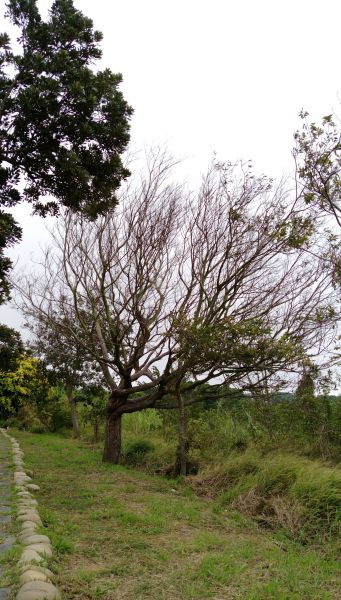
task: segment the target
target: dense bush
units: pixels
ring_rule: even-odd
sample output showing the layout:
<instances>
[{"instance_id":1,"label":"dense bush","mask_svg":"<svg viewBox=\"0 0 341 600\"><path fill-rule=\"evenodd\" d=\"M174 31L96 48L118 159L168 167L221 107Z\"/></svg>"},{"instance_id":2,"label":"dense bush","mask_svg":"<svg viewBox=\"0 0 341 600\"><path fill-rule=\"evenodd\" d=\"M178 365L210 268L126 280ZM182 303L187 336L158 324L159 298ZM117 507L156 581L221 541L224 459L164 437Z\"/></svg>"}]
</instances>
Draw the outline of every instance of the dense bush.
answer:
<instances>
[{"instance_id":1,"label":"dense bush","mask_svg":"<svg viewBox=\"0 0 341 600\"><path fill-rule=\"evenodd\" d=\"M143 461L147 454L155 450L155 446L148 440L141 439L128 445L125 450L124 455L124 462L129 465L136 466L140 465Z\"/></svg>"},{"instance_id":2,"label":"dense bush","mask_svg":"<svg viewBox=\"0 0 341 600\"><path fill-rule=\"evenodd\" d=\"M256 429L262 431L262 441L269 447L285 448L312 457L317 457L341 460L341 397L333 396L324 396L297 398L293 396L286 399L274 401L269 403L244 400L234 411L234 418L246 425L250 433ZM259 440L259 436L253 436Z\"/></svg>"}]
</instances>

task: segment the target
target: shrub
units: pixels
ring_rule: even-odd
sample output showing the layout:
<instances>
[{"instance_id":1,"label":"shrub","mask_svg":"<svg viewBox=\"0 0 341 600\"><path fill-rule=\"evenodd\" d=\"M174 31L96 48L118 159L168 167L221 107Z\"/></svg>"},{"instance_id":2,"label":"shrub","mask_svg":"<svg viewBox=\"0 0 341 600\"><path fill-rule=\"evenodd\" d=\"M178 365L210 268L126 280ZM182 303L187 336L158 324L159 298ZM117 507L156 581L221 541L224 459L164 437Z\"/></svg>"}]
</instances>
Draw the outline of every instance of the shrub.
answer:
<instances>
[{"instance_id":1,"label":"shrub","mask_svg":"<svg viewBox=\"0 0 341 600\"><path fill-rule=\"evenodd\" d=\"M9 418L3 421L2 423L3 423L2 427L6 427L13 428L22 429L22 422L16 417L9 417Z\"/></svg>"},{"instance_id":2,"label":"shrub","mask_svg":"<svg viewBox=\"0 0 341 600\"><path fill-rule=\"evenodd\" d=\"M154 444L147 440L141 439L127 445L124 455L124 462L129 465L134 466L140 465L144 460L147 454L151 453L155 448Z\"/></svg>"},{"instance_id":3,"label":"shrub","mask_svg":"<svg viewBox=\"0 0 341 600\"><path fill-rule=\"evenodd\" d=\"M50 414L49 430L53 432L59 432L64 429L71 429L72 425L71 417L70 415L70 411L67 405L61 402L54 407Z\"/></svg>"},{"instance_id":4,"label":"shrub","mask_svg":"<svg viewBox=\"0 0 341 600\"><path fill-rule=\"evenodd\" d=\"M30 433L35 433L40 434L48 432L48 428L42 422L37 419L31 422L28 427L28 431L32 432Z\"/></svg>"}]
</instances>

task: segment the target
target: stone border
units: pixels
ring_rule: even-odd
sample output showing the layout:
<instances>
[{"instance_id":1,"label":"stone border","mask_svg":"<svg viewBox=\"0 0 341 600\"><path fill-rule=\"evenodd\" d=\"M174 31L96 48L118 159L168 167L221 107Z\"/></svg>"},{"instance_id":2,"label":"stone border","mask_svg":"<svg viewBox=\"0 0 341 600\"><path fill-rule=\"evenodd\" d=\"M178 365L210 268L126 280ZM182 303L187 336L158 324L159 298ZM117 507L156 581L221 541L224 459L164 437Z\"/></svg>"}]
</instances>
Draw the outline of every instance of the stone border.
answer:
<instances>
[{"instance_id":1,"label":"stone border","mask_svg":"<svg viewBox=\"0 0 341 600\"><path fill-rule=\"evenodd\" d=\"M46 558L53 556L50 539L44 535L37 534L37 527L43 526L37 509L38 503L31 493L40 489L38 485L32 484L31 471L25 472L23 459L24 455L16 439L8 434L6 430L0 429L1 433L11 442L13 454L13 460L15 467L14 476L15 490L17 498L17 520L20 525L20 532L17 537L24 546L18 565L20 573L20 588L16 596L16 600L61 600L60 592L53 583L54 574L45 566Z\"/></svg>"}]
</instances>

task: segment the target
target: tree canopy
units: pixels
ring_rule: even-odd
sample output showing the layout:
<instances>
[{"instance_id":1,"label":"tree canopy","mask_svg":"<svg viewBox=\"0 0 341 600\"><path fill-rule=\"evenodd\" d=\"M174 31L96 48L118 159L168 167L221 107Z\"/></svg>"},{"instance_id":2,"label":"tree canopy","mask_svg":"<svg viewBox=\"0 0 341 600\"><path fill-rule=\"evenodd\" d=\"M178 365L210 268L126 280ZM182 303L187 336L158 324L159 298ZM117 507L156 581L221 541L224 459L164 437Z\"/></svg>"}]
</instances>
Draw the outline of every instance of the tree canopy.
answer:
<instances>
[{"instance_id":1,"label":"tree canopy","mask_svg":"<svg viewBox=\"0 0 341 600\"><path fill-rule=\"evenodd\" d=\"M307 204L324 212L333 215L338 225L341 226L341 136L340 129L332 115L324 116L320 124L309 122L309 112L302 111L300 115L303 122L302 130L295 133L296 146L294 150L294 155L296 162L296 168L300 190Z\"/></svg>"},{"instance_id":2,"label":"tree canopy","mask_svg":"<svg viewBox=\"0 0 341 600\"><path fill-rule=\"evenodd\" d=\"M20 356L24 351L24 346L19 332L3 324L0 324L0 371L3 372L9 371L15 369L16 363Z\"/></svg>"},{"instance_id":3,"label":"tree canopy","mask_svg":"<svg viewBox=\"0 0 341 600\"><path fill-rule=\"evenodd\" d=\"M54 328L52 320L38 319L30 327L31 331L34 335L34 339L30 344L31 349L46 365L50 380L63 386L65 390L67 399L70 406L73 426L73 431L75 436L79 436L79 426L75 394L76 390L81 390L88 389L88 385L92 385L94 389L101 386L102 378L99 366L85 349L83 345L75 343L75 340L65 336L60 328ZM80 401L81 396L77 395L77 401Z\"/></svg>"},{"instance_id":4,"label":"tree canopy","mask_svg":"<svg viewBox=\"0 0 341 600\"><path fill-rule=\"evenodd\" d=\"M97 381L100 385L101 379L98 370L96 370L92 356L79 344L75 344L74 340L66 337L60 329L56 329L51 322L40 319L30 324L30 328L31 332L34 336L29 345L34 355L44 362L49 373L51 381L56 382L72 389L84 386Z\"/></svg>"},{"instance_id":5,"label":"tree canopy","mask_svg":"<svg viewBox=\"0 0 341 600\"><path fill-rule=\"evenodd\" d=\"M0 371L0 414L1 418L11 415L17 414L19 410L27 406L44 406L49 388L49 384L45 368L43 364L39 359L26 355L22 354L18 360L13 370L5 372Z\"/></svg>"},{"instance_id":6,"label":"tree canopy","mask_svg":"<svg viewBox=\"0 0 341 600\"><path fill-rule=\"evenodd\" d=\"M91 217L95 217L114 205L116 201L115 193L121 182L130 175L122 162L121 155L129 142L129 121L132 111L119 88L123 77L108 70L94 70L92 65L101 58L100 42L103 35L94 29L92 21L75 8L72 0L54 0L46 22L41 19L36 0L9 0L7 16L19 30L19 51L14 53L9 35L5 33L0 34L0 207L11 207L24 200L32 204L35 213L42 215L58 213L58 207L62 205ZM1 253L4 248L20 238L20 230L11 217L1 209L0 216L0 301L9 292L6 277L11 264Z\"/></svg>"},{"instance_id":7,"label":"tree canopy","mask_svg":"<svg viewBox=\"0 0 341 600\"><path fill-rule=\"evenodd\" d=\"M266 177L255 178L249 171L229 165L212 165L203 181L198 194L187 194L180 186L170 183L171 161L158 153L150 157L146 175L122 192L119 207L94 223L66 214L55 232L53 250L45 253L44 276L28 277L17 284L27 316L48 321L67 338L82 346L100 365L110 391L107 412L106 460L118 461L120 446L120 421L122 414L151 407L168 409L177 406L176 395L185 380L188 392L207 382L216 380L245 389L275 378L320 351L327 343L336 318L328 275L317 255L305 252L314 228L302 207L288 201L282 188L275 189ZM187 393L185 401L196 400Z\"/></svg>"}]
</instances>

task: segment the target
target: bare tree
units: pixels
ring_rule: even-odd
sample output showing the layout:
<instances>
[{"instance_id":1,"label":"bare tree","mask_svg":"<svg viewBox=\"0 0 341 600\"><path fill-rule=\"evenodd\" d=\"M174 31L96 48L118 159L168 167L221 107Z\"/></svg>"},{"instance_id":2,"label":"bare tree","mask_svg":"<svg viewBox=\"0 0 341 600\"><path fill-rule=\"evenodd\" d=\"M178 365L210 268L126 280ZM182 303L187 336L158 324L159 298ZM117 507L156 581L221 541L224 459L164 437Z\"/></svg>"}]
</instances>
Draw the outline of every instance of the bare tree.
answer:
<instances>
[{"instance_id":1,"label":"bare tree","mask_svg":"<svg viewBox=\"0 0 341 600\"><path fill-rule=\"evenodd\" d=\"M67 213L54 232L53 247L46 252L42 275L23 277L16 287L20 293L22 310L33 318L46 319L98 361L111 392L107 407L104 460L116 463L120 459L122 414L154 407L167 409L179 406L183 416L185 405L199 399L194 390L205 382L232 384L247 388L260 381L262 373L268 379L284 373L309 356L319 353L328 341L335 317L328 277L313 252L305 253L306 245L312 244L313 227L300 207L289 203L281 186L275 189L266 177L255 178L248 172L230 165L212 165L203 181L198 194L186 194L182 188L170 183L172 162L162 153L156 153L149 158L147 174L123 192L118 209L93 223ZM186 378L186 396L180 393L181 384ZM185 432L183 426L181 443L184 449Z\"/></svg>"}]
</instances>

